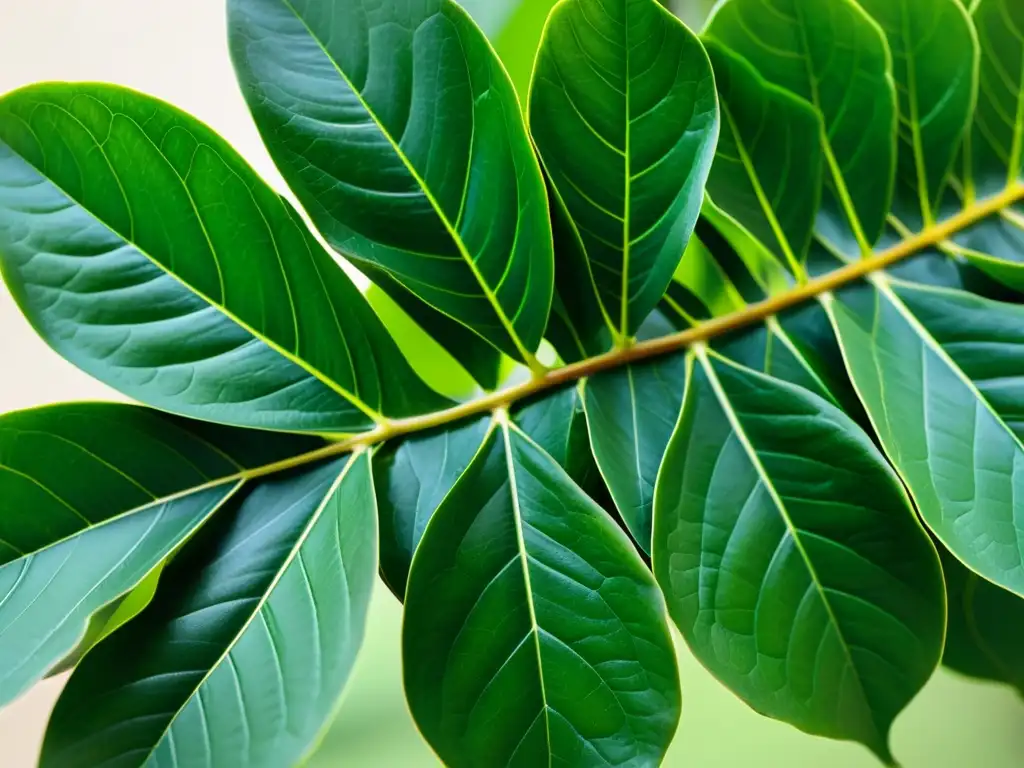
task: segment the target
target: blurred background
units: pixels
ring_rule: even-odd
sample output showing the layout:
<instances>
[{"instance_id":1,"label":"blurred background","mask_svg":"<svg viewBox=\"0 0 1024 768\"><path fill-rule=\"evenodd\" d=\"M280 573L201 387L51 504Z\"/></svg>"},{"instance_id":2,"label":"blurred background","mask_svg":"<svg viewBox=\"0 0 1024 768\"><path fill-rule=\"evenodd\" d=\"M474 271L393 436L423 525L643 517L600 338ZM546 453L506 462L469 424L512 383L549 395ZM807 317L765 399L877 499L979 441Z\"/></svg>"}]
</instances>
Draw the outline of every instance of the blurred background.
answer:
<instances>
[{"instance_id":1,"label":"blurred background","mask_svg":"<svg viewBox=\"0 0 1024 768\"><path fill-rule=\"evenodd\" d=\"M222 0L178 0L168 3L133 0L0 0L0 93L40 80L97 80L117 82L159 96L198 116L226 136L275 187L285 188L261 145L235 84L228 57ZM870 768L877 764L864 748L805 736L788 726L760 718L722 687L680 646L680 661L684 698L683 721L665 766L693 768ZM1024 763L1024 702L1007 688L972 682L941 670L895 725L894 750L905 768L1020 768ZM439 765L417 734L403 700L399 652L400 606L382 587L374 605L366 646L339 717L309 767L362 766L369 768L416 768ZM4 290L0 292L0 412L61 400L112 399L118 396L62 361L37 339ZM465 0L493 40L523 96L542 26L554 0ZM58 678L47 681L0 714L0 768L27 768L34 764L48 713L64 681ZM704 0L673 0L674 10L697 30L711 3Z\"/></svg>"}]
</instances>

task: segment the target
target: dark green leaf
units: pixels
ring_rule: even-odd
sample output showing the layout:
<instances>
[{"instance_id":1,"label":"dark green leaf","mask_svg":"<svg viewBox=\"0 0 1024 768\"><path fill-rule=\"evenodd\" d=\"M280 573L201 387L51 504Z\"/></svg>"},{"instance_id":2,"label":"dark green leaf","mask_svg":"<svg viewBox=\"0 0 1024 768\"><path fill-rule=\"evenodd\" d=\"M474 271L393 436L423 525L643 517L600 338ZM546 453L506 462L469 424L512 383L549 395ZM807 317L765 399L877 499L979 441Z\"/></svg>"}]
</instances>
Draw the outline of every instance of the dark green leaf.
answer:
<instances>
[{"instance_id":1,"label":"dark green leaf","mask_svg":"<svg viewBox=\"0 0 1024 768\"><path fill-rule=\"evenodd\" d=\"M682 402L685 367L683 354L674 354L645 363L629 365L593 376L585 384L584 399L594 456L618 510L635 540L645 552L650 552L651 530L655 481Z\"/></svg>"},{"instance_id":2,"label":"dark green leaf","mask_svg":"<svg viewBox=\"0 0 1024 768\"><path fill-rule=\"evenodd\" d=\"M676 727L680 704L674 652L656 586L627 539L601 509L580 492L556 463L515 427L503 422L494 428L483 449L430 522L412 566L403 633L405 684L411 710L422 732L447 765L650 765L659 763Z\"/></svg>"},{"instance_id":3,"label":"dark green leaf","mask_svg":"<svg viewBox=\"0 0 1024 768\"><path fill-rule=\"evenodd\" d=\"M893 57L893 71L899 97L900 116L896 212L924 226L933 223L946 180L959 151L962 138L969 127L977 96L978 41L967 13L958 0L858 0L861 7L878 22L885 34Z\"/></svg>"},{"instance_id":4,"label":"dark green leaf","mask_svg":"<svg viewBox=\"0 0 1024 768\"><path fill-rule=\"evenodd\" d=\"M490 417L481 417L463 424L444 428L385 445L374 454L373 465L379 515L380 535L380 565L384 580L399 599L404 596L411 562L427 524L437 508L481 448L489 427Z\"/></svg>"},{"instance_id":5,"label":"dark green leaf","mask_svg":"<svg viewBox=\"0 0 1024 768\"><path fill-rule=\"evenodd\" d=\"M557 5L550 17L538 55L529 100L530 127L555 193L557 215L567 215L575 242L569 244L584 256L585 268L558 277L560 294L593 290L600 301L605 321L617 339L634 336L667 287L690 237L700 207L718 133L718 109L710 63L700 41L654 0L568 0ZM595 317L577 316L581 336L591 336Z\"/></svg>"},{"instance_id":6,"label":"dark green leaf","mask_svg":"<svg viewBox=\"0 0 1024 768\"><path fill-rule=\"evenodd\" d=\"M304 755L334 711L362 640L369 601L377 572L375 508L368 455L364 454L258 482L228 505L207 528L178 555L165 573L154 602L135 620L93 649L73 675L53 712L43 749L41 767L92 768L101 764L236 765L271 768L294 764Z\"/></svg>"},{"instance_id":7,"label":"dark green leaf","mask_svg":"<svg viewBox=\"0 0 1024 768\"><path fill-rule=\"evenodd\" d=\"M943 660L944 665L967 676L1009 684L1024 694L1024 645L1020 642L1024 634L1024 601L1019 597L983 579L967 568L940 546L949 604L949 623Z\"/></svg>"},{"instance_id":8,"label":"dark green leaf","mask_svg":"<svg viewBox=\"0 0 1024 768\"><path fill-rule=\"evenodd\" d=\"M383 270L432 307L467 326L505 353L531 365L546 325L553 286L552 241L543 182L510 80L482 33L461 8L449 0L391 3L362 0L341 3L324 0L229 0L228 9L232 57L245 96L273 159L330 244L348 257Z\"/></svg>"},{"instance_id":9,"label":"dark green leaf","mask_svg":"<svg viewBox=\"0 0 1024 768\"><path fill-rule=\"evenodd\" d=\"M930 677L941 655L945 616L939 561L899 482L866 434L836 408L802 389L730 363L700 347L689 359L686 393L681 416L657 482L654 533L654 571L668 599L669 610L697 657L720 679L758 711L815 734L861 742L892 764L887 738L893 720Z\"/></svg>"},{"instance_id":10,"label":"dark green leaf","mask_svg":"<svg viewBox=\"0 0 1024 768\"><path fill-rule=\"evenodd\" d=\"M238 489L244 471L314 449L321 443L314 439L262 434L190 422L134 406L106 404L66 404L0 416L0 704L9 702L38 680L80 642L92 614L131 590Z\"/></svg>"},{"instance_id":11,"label":"dark green leaf","mask_svg":"<svg viewBox=\"0 0 1024 768\"><path fill-rule=\"evenodd\" d=\"M19 305L45 340L73 364L132 397L166 410L218 422L280 430L347 433L367 430L382 416L406 416L441 407L446 402L421 384L349 279L314 240L291 207L264 184L228 144L200 122L155 99L112 86L51 84L24 89L0 98L0 268Z\"/></svg>"},{"instance_id":12,"label":"dark green leaf","mask_svg":"<svg viewBox=\"0 0 1024 768\"><path fill-rule=\"evenodd\" d=\"M721 104L723 128L708 184L708 191L717 206L729 213L796 275L801 275L812 235L820 201L824 163L820 139L822 132L821 118L809 104L791 93L766 82L748 62L710 38L707 47L714 68Z\"/></svg>"},{"instance_id":13,"label":"dark green leaf","mask_svg":"<svg viewBox=\"0 0 1024 768\"><path fill-rule=\"evenodd\" d=\"M1024 307L992 301L958 291L909 284L877 278L873 287L847 289L829 305L851 375L885 452L904 479L925 522L944 544L974 571L1018 594L1024 594L1024 548L1017 534L1017 499L1024 456L1023 380L1018 373L1024 356Z\"/></svg>"},{"instance_id":14,"label":"dark green leaf","mask_svg":"<svg viewBox=\"0 0 1024 768\"><path fill-rule=\"evenodd\" d=\"M896 164L897 104L891 69L891 57L881 30L853 0L728 0L717 7L707 25L706 36L719 41L749 61L769 81L811 102L824 118L823 146L830 173L829 193L823 202L830 215L852 226L860 249L866 252L881 233L890 210Z\"/></svg>"}]
</instances>

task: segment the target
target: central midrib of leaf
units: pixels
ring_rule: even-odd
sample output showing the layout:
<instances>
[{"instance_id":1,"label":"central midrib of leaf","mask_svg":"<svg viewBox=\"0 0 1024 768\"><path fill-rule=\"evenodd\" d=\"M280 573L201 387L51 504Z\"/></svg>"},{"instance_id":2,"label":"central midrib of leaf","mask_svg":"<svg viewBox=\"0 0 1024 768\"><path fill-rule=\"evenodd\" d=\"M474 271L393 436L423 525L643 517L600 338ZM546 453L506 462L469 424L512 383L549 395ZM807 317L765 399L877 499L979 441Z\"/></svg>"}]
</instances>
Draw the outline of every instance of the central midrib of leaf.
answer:
<instances>
[{"instance_id":1,"label":"central midrib of leaf","mask_svg":"<svg viewBox=\"0 0 1024 768\"><path fill-rule=\"evenodd\" d=\"M444 410L382 424L372 431L334 442L316 451L242 473L241 477L259 477L403 436L443 426L474 416L504 410L522 400L544 391L572 384L595 374L663 356L769 320L778 314L884 270L931 247L939 246L960 232L993 215L997 215L1024 198L1024 183L1016 183L996 196L974 203L952 217L926 228L890 247L734 312L702 322L689 329L662 337L644 341L537 375L525 382Z\"/></svg>"}]
</instances>

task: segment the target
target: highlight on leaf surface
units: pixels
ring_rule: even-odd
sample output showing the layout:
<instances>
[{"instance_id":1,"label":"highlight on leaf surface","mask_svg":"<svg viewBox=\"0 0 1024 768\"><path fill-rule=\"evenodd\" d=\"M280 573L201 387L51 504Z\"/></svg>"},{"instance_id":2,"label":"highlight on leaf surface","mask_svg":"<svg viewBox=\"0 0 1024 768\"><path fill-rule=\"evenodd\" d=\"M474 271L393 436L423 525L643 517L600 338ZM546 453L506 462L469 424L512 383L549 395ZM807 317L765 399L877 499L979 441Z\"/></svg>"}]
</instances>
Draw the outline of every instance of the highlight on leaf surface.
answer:
<instances>
[{"instance_id":1,"label":"highlight on leaf surface","mask_svg":"<svg viewBox=\"0 0 1024 768\"><path fill-rule=\"evenodd\" d=\"M56 670L74 669L48 726L41 765L301 765L334 715L362 642L376 574L403 605L403 679L410 710L425 739L446 765L660 765L685 713L669 618L703 666L754 710L817 736L858 742L891 765L890 728L939 666L1019 690L1024 686L1024 330L1024 6L1008 0L722 0L698 36L655 0L568 0L541 4L532 80L512 79L487 36L520 19L525 5L461 7L450 0L228 0L229 54L246 102L273 159L332 255L287 201L206 125L155 98L109 84L31 84L0 98L0 274L32 326L58 354L140 404L71 403L0 415L0 705ZM364 297L335 259L349 260L371 284Z\"/></svg>"}]
</instances>

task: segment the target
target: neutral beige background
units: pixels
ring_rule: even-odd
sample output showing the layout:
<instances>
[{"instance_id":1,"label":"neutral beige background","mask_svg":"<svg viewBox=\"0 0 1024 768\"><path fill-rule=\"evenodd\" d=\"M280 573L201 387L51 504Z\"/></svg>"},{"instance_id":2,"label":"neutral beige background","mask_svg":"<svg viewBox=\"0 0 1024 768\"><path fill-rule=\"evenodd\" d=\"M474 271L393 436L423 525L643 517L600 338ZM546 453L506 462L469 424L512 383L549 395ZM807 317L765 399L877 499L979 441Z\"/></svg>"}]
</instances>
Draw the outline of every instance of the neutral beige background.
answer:
<instances>
[{"instance_id":1,"label":"neutral beige background","mask_svg":"<svg viewBox=\"0 0 1024 768\"><path fill-rule=\"evenodd\" d=\"M222 0L0 0L0 93L40 79L110 80L158 95L199 116L222 133L275 185L282 186L262 147L235 86L226 51ZM678 740L665 764L690 768L868 768L876 763L859 747L804 737L786 726L757 717L711 679L685 652L681 660L686 709ZM894 746L907 768L1018 768L1024 764L1024 706L1008 691L992 686L969 683L943 671L897 723ZM328 750L310 768L339 764L386 768L430 766L429 753L418 743L401 701L397 648L398 610L392 599L384 598L375 606L368 646L340 722L328 740ZM5 292L0 289L0 412L59 400L109 398L115 395L57 358L31 331ZM27 768L34 760L48 709L59 690L60 680L46 682L0 715L0 768Z\"/></svg>"}]
</instances>

